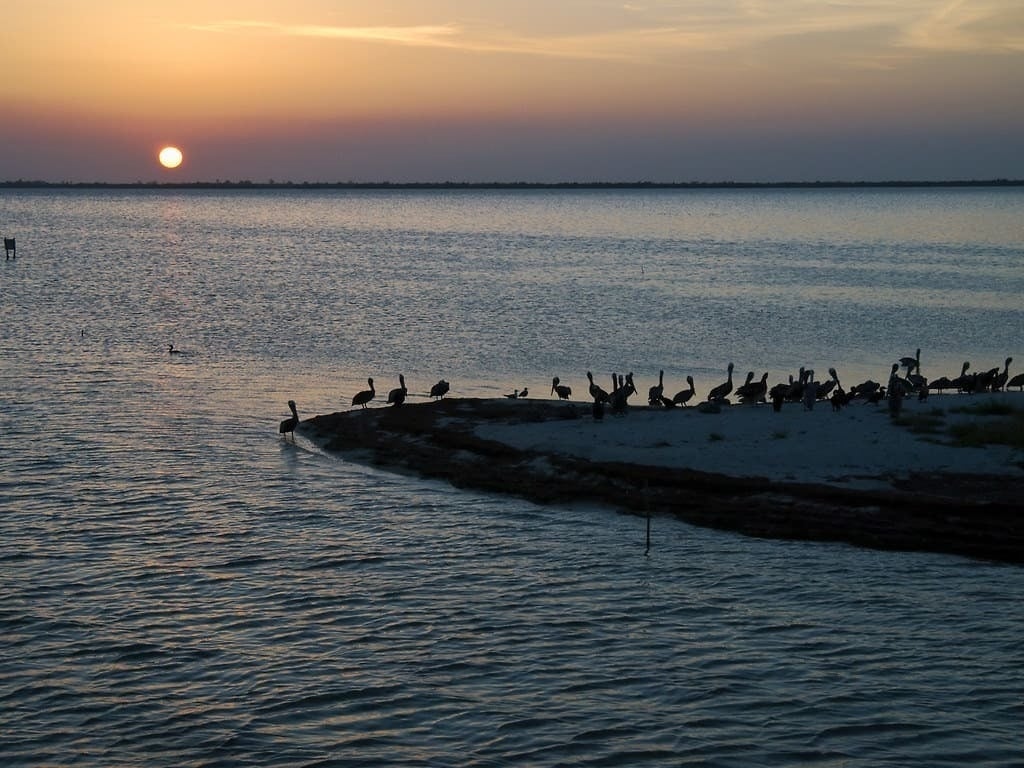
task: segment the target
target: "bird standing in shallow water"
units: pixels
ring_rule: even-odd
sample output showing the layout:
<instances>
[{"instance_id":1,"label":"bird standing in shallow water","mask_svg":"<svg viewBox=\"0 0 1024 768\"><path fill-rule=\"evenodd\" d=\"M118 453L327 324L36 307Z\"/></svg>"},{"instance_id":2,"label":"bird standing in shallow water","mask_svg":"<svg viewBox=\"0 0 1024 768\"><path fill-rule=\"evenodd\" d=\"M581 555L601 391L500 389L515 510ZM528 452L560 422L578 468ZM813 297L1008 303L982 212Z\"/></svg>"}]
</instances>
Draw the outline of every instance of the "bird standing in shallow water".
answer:
<instances>
[{"instance_id":1,"label":"bird standing in shallow water","mask_svg":"<svg viewBox=\"0 0 1024 768\"><path fill-rule=\"evenodd\" d=\"M366 409L366 404L372 400L375 396L375 392L373 380L372 378L368 378L369 389L358 392L352 399L352 405L359 405Z\"/></svg>"},{"instance_id":2,"label":"bird standing in shallow water","mask_svg":"<svg viewBox=\"0 0 1024 768\"><path fill-rule=\"evenodd\" d=\"M407 396L407 389L405 384L404 375L400 374L399 377L400 386L391 390L388 395L387 402L395 407L401 406L404 402Z\"/></svg>"},{"instance_id":3,"label":"bird standing in shallow water","mask_svg":"<svg viewBox=\"0 0 1024 768\"><path fill-rule=\"evenodd\" d=\"M299 422L299 418L297 412L295 400L288 400L288 406L292 412L292 416L281 421L279 427L279 434L285 435L290 433L294 442L294 431Z\"/></svg>"}]
</instances>

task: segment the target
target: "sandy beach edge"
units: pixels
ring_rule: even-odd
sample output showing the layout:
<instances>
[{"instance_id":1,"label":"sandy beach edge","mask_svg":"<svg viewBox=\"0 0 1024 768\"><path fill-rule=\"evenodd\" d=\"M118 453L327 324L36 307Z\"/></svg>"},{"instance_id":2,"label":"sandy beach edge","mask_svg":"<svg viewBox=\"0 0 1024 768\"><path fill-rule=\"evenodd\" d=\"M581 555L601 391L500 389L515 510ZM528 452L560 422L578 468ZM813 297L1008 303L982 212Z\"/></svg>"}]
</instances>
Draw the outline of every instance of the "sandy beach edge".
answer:
<instances>
[{"instance_id":1,"label":"sandy beach edge","mask_svg":"<svg viewBox=\"0 0 1024 768\"><path fill-rule=\"evenodd\" d=\"M542 400L507 401L498 399L450 398L438 401L344 411L316 416L301 423L298 431L329 453L385 469L444 480L456 487L512 495L543 504L598 503L639 515L672 516L692 524L766 538L841 542L878 549L943 553L1008 563L1024 564L1024 521L1020 500L1024 498L1024 473L1019 467L995 466L992 472L935 470L926 465L854 485L763 476L754 473L717 472L687 467L685 457L650 462L613 448L602 453L572 442L571 434L588 439L586 429L623 430L650 438L651 424L665 425L675 414L646 415L647 407L632 408L630 415L602 425L592 422L588 405ZM843 448L852 454L872 448L851 443ZM518 441L503 437L509 433L525 436Z\"/></svg>"}]
</instances>

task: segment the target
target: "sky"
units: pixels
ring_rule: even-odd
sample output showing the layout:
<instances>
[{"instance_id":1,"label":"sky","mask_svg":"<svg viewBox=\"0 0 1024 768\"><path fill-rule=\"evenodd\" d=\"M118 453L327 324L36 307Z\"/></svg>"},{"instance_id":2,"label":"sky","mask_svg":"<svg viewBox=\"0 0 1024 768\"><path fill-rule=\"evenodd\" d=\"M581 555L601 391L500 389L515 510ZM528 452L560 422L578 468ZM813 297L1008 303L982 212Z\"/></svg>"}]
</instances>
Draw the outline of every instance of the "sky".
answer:
<instances>
[{"instance_id":1,"label":"sky","mask_svg":"<svg viewBox=\"0 0 1024 768\"><path fill-rule=\"evenodd\" d=\"M0 179L88 182L234 181L323 182L859 181L1024 178L1024 3L1019 0L391 0L386 3L341 0L87 0L5 0L0 78ZM159 166L157 152L168 143L181 148L185 161L173 171Z\"/></svg>"}]
</instances>

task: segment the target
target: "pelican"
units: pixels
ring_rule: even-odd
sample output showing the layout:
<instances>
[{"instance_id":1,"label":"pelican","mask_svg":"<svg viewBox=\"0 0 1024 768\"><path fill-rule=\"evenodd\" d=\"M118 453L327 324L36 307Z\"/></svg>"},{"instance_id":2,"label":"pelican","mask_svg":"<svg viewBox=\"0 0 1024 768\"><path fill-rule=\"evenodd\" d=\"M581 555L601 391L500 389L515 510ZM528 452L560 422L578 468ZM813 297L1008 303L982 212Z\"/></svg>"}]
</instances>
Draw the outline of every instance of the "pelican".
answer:
<instances>
[{"instance_id":1,"label":"pelican","mask_svg":"<svg viewBox=\"0 0 1024 768\"><path fill-rule=\"evenodd\" d=\"M369 389L357 393L352 399L352 406L359 405L365 408L367 403L374 399L375 395L374 383L372 378L368 378Z\"/></svg>"},{"instance_id":2,"label":"pelican","mask_svg":"<svg viewBox=\"0 0 1024 768\"><path fill-rule=\"evenodd\" d=\"M557 393L558 399L569 400L572 392L571 387L565 385L561 385L559 377L555 376L552 381L551 393Z\"/></svg>"},{"instance_id":3,"label":"pelican","mask_svg":"<svg viewBox=\"0 0 1024 768\"><path fill-rule=\"evenodd\" d=\"M962 366L961 373L958 377L954 378L951 382L951 388L955 387L960 393L967 389L974 375L968 376L967 371L969 369L970 365L969 361L965 361Z\"/></svg>"},{"instance_id":4,"label":"pelican","mask_svg":"<svg viewBox=\"0 0 1024 768\"><path fill-rule=\"evenodd\" d=\"M828 370L830 375L830 379L824 382L819 386L818 393L818 399L827 399L830 394L839 384L838 376L834 367L830 367Z\"/></svg>"},{"instance_id":5,"label":"pelican","mask_svg":"<svg viewBox=\"0 0 1024 768\"><path fill-rule=\"evenodd\" d=\"M295 400L288 400L288 406L291 411L292 416L281 421L279 427L279 434L284 435L291 434L294 441L294 431L299 422L299 418L297 412Z\"/></svg>"},{"instance_id":6,"label":"pelican","mask_svg":"<svg viewBox=\"0 0 1024 768\"><path fill-rule=\"evenodd\" d=\"M693 377L689 375L685 378L689 385L689 388L677 392L672 399L673 403L681 405L685 407L687 402L695 396L695 390Z\"/></svg>"},{"instance_id":7,"label":"pelican","mask_svg":"<svg viewBox=\"0 0 1024 768\"><path fill-rule=\"evenodd\" d=\"M628 398L637 392L633 380L633 373L631 372L624 377L620 377L620 384L610 395L610 403L613 414L623 414L628 404Z\"/></svg>"},{"instance_id":8,"label":"pelican","mask_svg":"<svg viewBox=\"0 0 1024 768\"><path fill-rule=\"evenodd\" d=\"M755 375L755 371L749 371L746 376L744 383L736 388L735 392L738 397L743 398L751 386Z\"/></svg>"},{"instance_id":9,"label":"pelican","mask_svg":"<svg viewBox=\"0 0 1024 768\"><path fill-rule=\"evenodd\" d=\"M732 374L735 366L730 362L727 367L727 381L715 387L709 392L707 401L723 400L733 391Z\"/></svg>"},{"instance_id":10,"label":"pelican","mask_svg":"<svg viewBox=\"0 0 1024 768\"><path fill-rule=\"evenodd\" d=\"M657 385L649 388L649 405L661 405L661 402L663 390L663 380L664 372L662 369L659 373L659 380Z\"/></svg>"},{"instance_id":11,"label":"pelican","mask_svg":"<svg viewBox=\"0 0 1024 768\"><path fill-rule=\"evenodd\" d=\"M759 382L748 382L745 386L745 390L740 396L744 402L765 402L768 389L767 382L768 372L765 372Z\"/></svg>"},{"instance_id":12,"label":"pelican","mask_svg":"<svg viewBox=\"0 0 1024 768\"><path fill-rule=\"evenodd\" d=\"M808 380L808 372L802 365L798 372L798 380L792 381L786 392L785 399L791 401L798 402L802 400L803 394L803 390ZM810 372L812 376L814 372Z\"/></svg>"},{"instance_id":13,"label":"pelican","mask_svg":"<svg viewBox=\"0 0 1024 768\"><path fill-rule=\"evenodd\" d=\"M905 356L899 359L899 365L906 368L908 377L910 373L916 369L920 373L920 348L918 348L914 357Z\"/></svg>"},{"instance_id":14,"label":"pelican","mask_svg":"<svg viewBox=\"0 0 1024 768\"><path fill-rule=\"evenodd\" d=\"M592 372L588 371L586 373L589 383L588 391L594 401L603 403L607 402L609 398L609 394L598 385L594 381Z\"/></svg>"},{"instance_id":15,"label":"pelican","mask_svg":"<svg viewBox=\"0 0 1024 768\"><path fill-rule=\"evenodd\" d=\"M445 394L447 394L450 388L450 384L446 380L442 379L430 388L430 397L439 399L443 398Z\"/></svg>"},{"instance_id":16,"label":"pelican","mask_svg":"<svg viewBox=\"0 0 1024 768\"><path fill-rule=\"evenodd\" d=\"M1018 386L1019 391L1024 391L1024 373L1016 375L1010 379L1005 385L1007 389L1013 386Z\"/></svg>"},{"instance_id":17,"label":"pelican","mask_svg":"<svg viewBox=\"0 0 1024 768\"><path fill-rule=\"evenodd\" d=\"M1007 357L1005 361L1003 372L997 374L993 380L991 388L993 392L1002 390L1006 385L1009 377L1008 372L1009 365L1013 362L1013 357Z\"/></svg>"},{"instance_id":18,"label":"pelican","mask_svg":"<svg viewBox=\"0 0 1024 768\"><path fill-rule=\"evenodd\" d=\"M399 379L400 386L391 390L388 395L387 403L392 404L396 407L402 406L407 396L407 390L404 378L404 375L400 374Z\"/></svg>"}]
</instances>

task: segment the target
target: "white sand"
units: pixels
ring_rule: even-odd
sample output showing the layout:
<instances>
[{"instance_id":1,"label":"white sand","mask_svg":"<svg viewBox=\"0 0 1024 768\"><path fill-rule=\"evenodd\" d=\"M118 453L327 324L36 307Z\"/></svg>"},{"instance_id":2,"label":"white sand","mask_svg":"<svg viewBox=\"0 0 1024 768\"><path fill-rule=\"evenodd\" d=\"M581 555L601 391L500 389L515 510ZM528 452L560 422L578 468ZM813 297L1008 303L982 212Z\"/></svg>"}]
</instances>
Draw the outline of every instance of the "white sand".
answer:
<instances>
[{"instance_id":1,"label":"white sand","mask_svg":"<svg viewBox=\"0 0 1024 768\"><path fill-rule=\"evenodd\" d=\"M889 479L915 472L945 472L1024 476L1024 452L1003 445L969 448L949 445L944 428L934 435L920 435L892 423L886 403L875 405L857 402L835 413L828 402L820 402L809 412L799 404L786 403L778 414L768 405L732 405L715 414L701 413L694 407L663 410L634 405L624 417L606 415L600 422L590 416L590 403L576 402L580 419L514 424L489 423L476 428L477 435L519 448L559 453L601 461L613 461L705 471L737 476L759 476L776 480L823 483L854 488L885 488ZM925 404L913 399L904 400L903 415L926 414L942 410L945 426L960 420L990 418L952 413L951 409L995 399L1006 400L1024 409L1024 397L1019 392L975 395L933 395ZM508 401L510 409L530 401Z\"/></svg>"}]
</instances>

